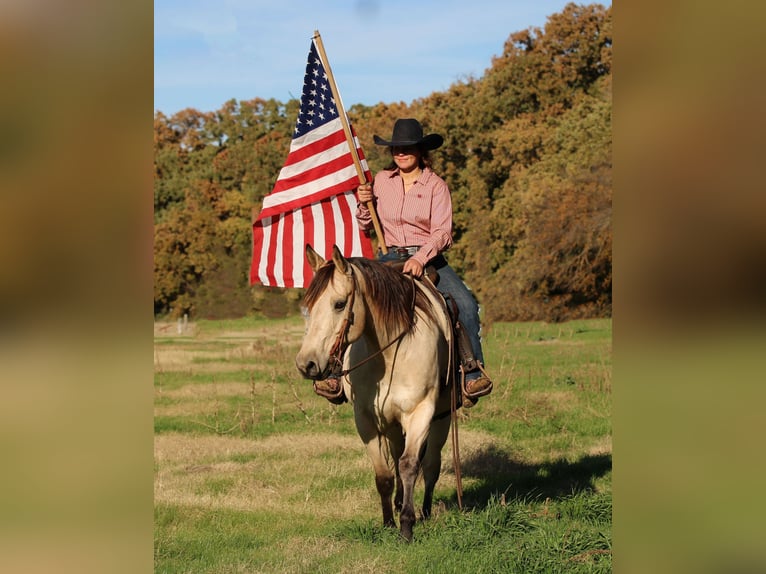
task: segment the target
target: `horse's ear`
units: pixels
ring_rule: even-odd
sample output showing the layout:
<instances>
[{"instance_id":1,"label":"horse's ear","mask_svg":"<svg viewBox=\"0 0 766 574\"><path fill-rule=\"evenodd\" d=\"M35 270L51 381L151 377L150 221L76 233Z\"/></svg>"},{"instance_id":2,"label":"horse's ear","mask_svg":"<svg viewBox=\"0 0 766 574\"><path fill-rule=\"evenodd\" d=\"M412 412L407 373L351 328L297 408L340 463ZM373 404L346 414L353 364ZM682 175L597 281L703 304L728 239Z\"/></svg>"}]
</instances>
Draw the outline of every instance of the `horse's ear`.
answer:
<instances>
[{"instance_id":1,"label":"horse's ear","mask_svg":"<svg viewBox=\"0 0 766 574\"><path fill-rule=\"evenodd\" d=\"M344 273L348 273L348 262L343 256L337 245L333 245L333 251L332 258L335 264L336 268L340 271Z\"/></svg>"},{"instance_id":2,"label":"horse's ear","mask_svg":"<svg viewBox=\"0 0 766 574\"><path fill-rule=\"evenodd\" d=\"M325 263L325 260L312 248L310 244L306 244L306 257L309 264L315 272Z\"/></svg>"}]
</instances>

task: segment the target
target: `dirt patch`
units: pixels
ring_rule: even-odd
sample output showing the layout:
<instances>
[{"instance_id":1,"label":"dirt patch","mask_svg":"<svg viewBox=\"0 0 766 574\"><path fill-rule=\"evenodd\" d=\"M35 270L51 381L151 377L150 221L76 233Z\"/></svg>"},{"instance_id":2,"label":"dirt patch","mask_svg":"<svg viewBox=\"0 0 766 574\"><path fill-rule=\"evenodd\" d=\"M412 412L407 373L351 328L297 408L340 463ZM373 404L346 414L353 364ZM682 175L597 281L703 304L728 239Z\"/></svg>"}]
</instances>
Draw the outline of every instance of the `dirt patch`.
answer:
<instances>
[{"instance_id":1,"label":"dirt patch","mask_svg":"<svg viewBox=\"0 0 766 574\"><path fill-rule=\"evenodd\" d=\"M269 324L263 328L246 330L226 331L216 334L216 338L221 339L232 339L236 340L243 339L267 339L271 340L283 338L286 340L294 341L302 336L305 331L305 327L303 323L289 324L282 322L275 322L275 324Z\"/></svg>"},{"instance_id":2,"label":"dirt patch","mask_svg":"<svg viewBox=\"0 0 766 574\"><path fill-rule=\"evenodd\" d=\"M176 347L155 348L154 357L154 366L156 371L188 370L189 366L201 371L210 370L224 370L242 369L243 365L248 366L263 356L263 349L256 343L251 343L244 345L239 345L233 348L217 350L203 350L187 349Z\"/></svg>"},{"instance_id":3,"label":"dirt patch","mask_svg":"<svg viewBox=\"0 0 766 574\"><path fill-rule=\"evenodd\" d=\"M180 323L176 322L154 322L154 337L194 337L197 335L198 331L196 324L187 322L185 325L182 320Z\"/></svg>"}]
</instances>

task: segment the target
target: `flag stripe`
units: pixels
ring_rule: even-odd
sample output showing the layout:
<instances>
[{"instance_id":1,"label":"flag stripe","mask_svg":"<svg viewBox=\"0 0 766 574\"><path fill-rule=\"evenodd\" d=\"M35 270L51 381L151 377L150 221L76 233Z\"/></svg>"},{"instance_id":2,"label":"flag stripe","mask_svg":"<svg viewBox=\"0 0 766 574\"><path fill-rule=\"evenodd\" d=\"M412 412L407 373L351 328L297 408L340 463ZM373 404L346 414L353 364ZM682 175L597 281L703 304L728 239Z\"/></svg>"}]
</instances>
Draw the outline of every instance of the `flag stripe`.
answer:
<instances>
[{"instance_id":1,"label":"flag stripe","mask_svg":"<svg viewBox=\"0 0 766 574\"><path fill-rule=\"evenodd\" d=\"M339 144L347 144L340 119L339 118L328 123L305 135L292 140L288 157L285 163L285 167L294 165L312 157L314 155L323 151L327 151ZM347 146L344 152L348 152Z\"/></svg>"},{"instance_id":2,"label":"flag stripe","mask_svg":"<svg viewBox=\"0 0 766 574\"><path fill-rule=\"evenodd\" d=\"M254 263L250 282L282 287L306 287L313 274L305 259L305 242L311 243L315 250L325 258L331 257L333 245L337 245L344 253L370 258L372 254L371 244L361 231L353 215L356 208L356 200L352 191L272 218L260 219L254 226L254 248L259 248L254 253Z\"/></svg>"},{"instance_id":3,"label":"flag stripe","mask_svg":"<svg viewBox=\"0 0 766 574\"><path fill-rule=\"evenodd\" d=\"M355 168L351 166L347 166L342 170L334 172L322 177L317 177L314 181L299 185L295 185L291 190L280 193L278 198L267 202L272 196L264 198L263 216L269 216L287 210L294 209L306 204L319 201L323 199L355 188L359 183ZM315 192L316 186L322 187Z\"/></svg>"},{"instance_id":4,"label":"flag stripe","mask_svg":"<svg viewBox=\"0 0 766 574\"><path fill-rule=\"evenodd\" d=\"M310 243L323 258L330 258L334 244L347 256L373 257L371 241L360 229L355 217L357 203L354 191L359 183L359 176L338 114L346 114L333 97L328 85L324 66L312 40L306 71L300 109L288 155L271 192L263 201L262 211L253 225L253 257L250 275L251 283L283 287L305 287L314 274L305 258L305 245ZM355 133L351 126L352 139L366 179L371 180L371 174Z\"/></svg>"},{"instance_id":5,"label":"flag stripe","mask_svg":"<svg viewBox=\"0 0 766 574\"><path fill-rule=\"evenodd\" d=\"M300 184L308 178L312 180L321 177L348 166L348 145L345 141L327 150L320 155L316 155L286 167L282 168L277 181L271 194L279 194L292 188L296 183ZM269 199L272 201L279 198L270 194Z\"/></svg>"}]
</instances>

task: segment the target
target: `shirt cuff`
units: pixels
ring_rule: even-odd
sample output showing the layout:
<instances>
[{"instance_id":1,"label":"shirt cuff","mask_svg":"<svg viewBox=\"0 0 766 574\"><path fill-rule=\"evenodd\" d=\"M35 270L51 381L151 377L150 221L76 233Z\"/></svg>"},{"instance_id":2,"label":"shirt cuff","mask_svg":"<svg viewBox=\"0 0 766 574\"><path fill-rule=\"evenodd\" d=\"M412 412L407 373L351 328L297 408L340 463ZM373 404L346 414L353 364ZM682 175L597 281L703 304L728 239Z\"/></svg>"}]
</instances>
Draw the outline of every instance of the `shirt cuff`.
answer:
<instances>
[{"instance_id":1,"label":"shirt cuff","mask_svg":"<svg viewBox=\"0 0 766 574\"><path fill-rule=\"evenodd\" d=\"M421 249L410 258L413 259L419 263L424 267L425 267L427 263L432 257L428 257L428 250Z\"/></svg>"}]
</instances>

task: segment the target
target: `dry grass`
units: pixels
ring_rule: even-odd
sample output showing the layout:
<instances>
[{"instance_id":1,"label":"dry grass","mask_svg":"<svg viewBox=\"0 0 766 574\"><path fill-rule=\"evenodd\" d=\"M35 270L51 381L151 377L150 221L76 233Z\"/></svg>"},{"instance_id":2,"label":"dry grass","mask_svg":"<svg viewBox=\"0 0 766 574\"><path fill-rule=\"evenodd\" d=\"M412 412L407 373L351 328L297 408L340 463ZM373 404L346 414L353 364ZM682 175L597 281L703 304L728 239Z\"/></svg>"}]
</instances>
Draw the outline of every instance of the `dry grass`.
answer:
<instances>
[{"instance_id":1,"label":"dry grass","mask_svg":"<svg viewBox=\"0 0 766 574\"><path fill-rule=\"evenodd\" d=\"M310 385L299 378L293 363L303 332L302 321L266 321L262 327L237 329L235 324L204 324L190 336L175 333L175 325L155 331L155 460L154 499L159 512L154 554L167 572L293 572L324 571L351 572L408 571L421 560L414 554L403 562L386 554L385 534L380 531L380 505L371 464L354 429L350 405L332 406L312 393ZM452 524L461 531L478 519L472 511L494 513L488 500L497 493L515 511L539 513L537 495L563 505L575 487L592 493L594 506L611 490L610 459L612 444L608 423L612 365L603 346L594 347L577 340L574 326L557 341L553 327L542 325L500 332L502 339L488 342L495 392L470 411L459 411L459 436L466 525L456 509L457 484L449 439L442 452L442 473L435 492L432 522L450 546ZM562 525L544 523L552 531L529 535L531 542L549 553L547 539L560 540ZM482 555L497 554L479 522L475 525ZM598 537L575 557L605 552ZM474 561L457 552L448 555L463 570ZM422 501L422 478L416 488L416 506ZM508 532L509 541L526 534ZM566 568L585 559L566 561ZM428 527L418 526L423 537ZM504 563L495 555L492 564ZM207 567L194 560L210 561Z\"/></svg>"},{"instance_id":2,"label":"dry grass","mask_svg":"<svg viewBox=\"0 0 766 574\"><path fill-rule=\"evenodd\" d=\"M273 436L260 440L223 436L191 436L183 434L169 434L155 437L155 501L165 503L198 506L211 506L242 510L286 510L293 506L296 500L305 499L304 510L314 513L343 509L342 514L346 514L347 504L340 504L340 500L319 500L310 494L316 483L341 477L346 473L360 473L369 469L358 440L340 436L328 440L327 436L317 434ZM359 453L341 466L327 459L326 455L344 450Z\"/></svg>"},{"instance_id":3,"label":"dry grass","mask_svg":"<svg viewBox=\"0 0 766 574\"><path fill-rule=\"evenodd\" d=\"M269 510L288 513L299 511L329 518L351 518L361 514L377 517L379 511L372 470L362 443L357 437L327 433L280 434L257 440L242 437L172 433L158 435L155 439L155 502L162 503L208 507L213 506L239 510ZM482 432L464 432L460 438L461 458L473 457L491 442L491 437ZM443 453L442 472L439 489L450 491L456 487L451 448L448 442ZM345 485L345 489L336 489L335 485Z\"/></svg>"}]
</instances>

